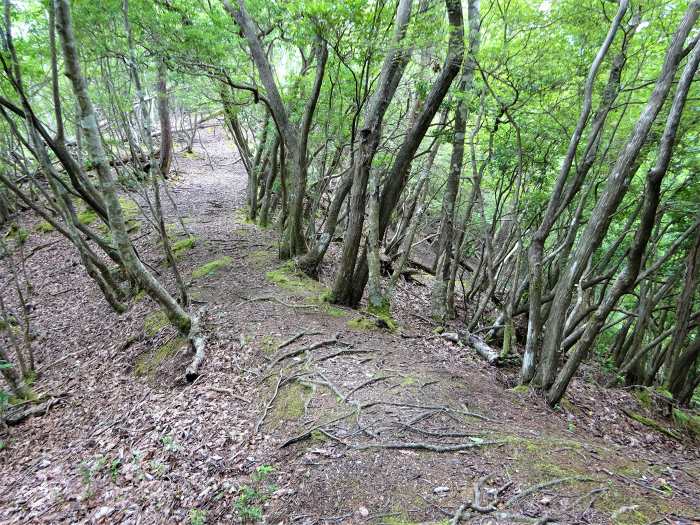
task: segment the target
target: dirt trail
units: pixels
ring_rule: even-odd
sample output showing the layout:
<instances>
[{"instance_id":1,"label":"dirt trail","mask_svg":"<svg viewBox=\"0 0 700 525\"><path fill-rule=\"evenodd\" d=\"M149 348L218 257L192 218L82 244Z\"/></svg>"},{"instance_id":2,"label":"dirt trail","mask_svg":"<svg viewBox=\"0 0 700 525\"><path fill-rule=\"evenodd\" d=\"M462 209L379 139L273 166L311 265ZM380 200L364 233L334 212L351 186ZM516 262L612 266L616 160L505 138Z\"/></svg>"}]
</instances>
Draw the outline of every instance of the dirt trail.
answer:
<instances>
[{"instance_id":1,"label":"dirt trail","mask_svg":"<svg viewBox=\"0 0 700 525\"><path fill-rule=\"evenodd\" d=\"M148 299L139 298L125 315L115 316L77 264L77 256L63 240L40 251L27 262L36 291L33 323L40 369L49 365L34 388L57 399L47 414L13 428L0 455L0 523L229 523L263 516L268 523L385 523L444 522L477 493L479 510L466 511L473 523L534 523L550 517L561 523L648 523L667 517L671 523L689 523L694 509L700 508L698 449L693 444L677 442L629 420L619 409L636 404L627 393L611 393L590 384L576 383L563 409L551 412L533 392L509 389L507 375L483 363L469 351L436 337L422 315L428 304L425 287L403 284L397 296L397 331L379 330L357 312L330 306L322 301L327 285L303 278L277 260L277 235L244 221L245 172L220 128L205 129L193 155L178 155L172 189L177 206L197 244L180 252L181 270L198 305L206 306L207 357L200 378L190 386L181 378L187 358L179 352L179 341ZM151 234L137 241L140 255L169 281ZM27 249L59 239L58 234L34 234L28 240ZM184 239L171 208L167 212L174 238Z\"/></svg>"}]
</instances>

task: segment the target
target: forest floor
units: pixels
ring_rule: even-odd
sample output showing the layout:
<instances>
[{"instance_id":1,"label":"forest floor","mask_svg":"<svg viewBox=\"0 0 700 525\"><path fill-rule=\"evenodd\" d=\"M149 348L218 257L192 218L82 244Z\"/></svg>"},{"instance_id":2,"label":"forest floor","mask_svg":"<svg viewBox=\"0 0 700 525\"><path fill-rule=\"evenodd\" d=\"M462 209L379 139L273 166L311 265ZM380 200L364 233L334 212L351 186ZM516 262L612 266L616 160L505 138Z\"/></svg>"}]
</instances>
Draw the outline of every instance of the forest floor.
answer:
<instances>
[{"instance_id":1,"label":"forest floor","mask_svg":"<svg viewBox=\"0 0 700 525\"><path fill-rule=\"evenodd\" d=\"M277 232L246 223L244 214L245 172L221 128L208 128L192 154L178 154L171 189L186 226L197 239L193 247L181 242L179 265L197 307L204 306L207 357L198 380L189 385L182 376L189 357L181 351L182 343L149 298L138 297L125 315L115 315L80 266L77 253L55 232L38 233L36 219L27 214L21 220L31 234L26 243L27 271L34 287L32 327L40 377L32 388L53 401L46 412L0 433L0 523L234 523L239 521L296 524L385 523L447 523L465 502L476 502L465 514L466 523L697 523L700 506L700 452L689 436L664 434L668 420L655 430L628 417L636 412L654 415L630 391L598 387L594 369L575 383L559 409L551 411L535 391L512 387L516 370L491 368L470 350L438 338L426 318L429 290L418 283L400 283L395 302L396 331L377 328L359 312L331 306L322 301L333 271L325 267L320 283L300 276L277 260ZM136 241L140 256L172 284L152 233ZM166 210L174 238L184 240L172 209Z\"/></svg>"}]
</instances>

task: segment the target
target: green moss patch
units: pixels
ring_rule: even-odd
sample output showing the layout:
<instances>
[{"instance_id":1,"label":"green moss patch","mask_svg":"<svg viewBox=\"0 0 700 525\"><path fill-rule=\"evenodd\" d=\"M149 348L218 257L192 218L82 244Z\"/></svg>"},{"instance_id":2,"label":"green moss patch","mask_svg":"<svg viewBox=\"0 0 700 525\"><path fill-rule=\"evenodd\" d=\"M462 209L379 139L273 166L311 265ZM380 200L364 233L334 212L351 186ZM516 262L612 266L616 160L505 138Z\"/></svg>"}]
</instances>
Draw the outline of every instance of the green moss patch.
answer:
<instances>
[{"instance_id":1,"label":"green moss patch","mask_svg":"<svg viewBox=\"0 0 700 525\"><path fill-rule=\"evenodd\" d=\"M269 251L265 250L257 250L249 253L246 258L251 267L256 268L261 268L272 262L275 258L275 254Z\"/></svg>"},{"instance_id":2,"label":"green moss patch","mask_svg":"<svg viewBox=\"0 0 700 525\"><path fill-rule=\"evenodd\" d=\"M200 278L204 277L209 276L226 267L230 266L232 261L231 257L226 256L209 262L192 271L192 278Z\"/></svg>"},{"instance_id":3,"label":"green moss patch","mask_svg":"<svg viewBox=\"0 0 700 525\"><path fill-rule=\"evenodd\" d=\"M358 317L347 322L348 327L354 330L363 331L383 329L385 328L392 332L396 330L398 326L396 322L392 319L370 318L362 316L363 317Z\"/></svg>"},{"instance_id":4,"label":"green moss patch","mask_svg":"<svg viewBox=\"0 0 700 525\"><path fill-rule=\"evenodd\" d=\"M21 227L14 223L13 223L5 235L5 238L9 239L13 239L16 243L20 244L24 244L29 237L29 233L26 229Z\"/></svg>"},{"instance_id":5,"label":"green moss patch","mask_svg":"<svg viewBox=\"0 0 700 525\"><path fill-rule=\"evenodd\" d=\"M677 440L681 440L680 434L676 431L651 418L645 416L636 412L625 410L625 414L632 419L671 438Z\"/></svg>"},{"instance_id":6,"label":"green moss patch","mask_svg":"<svg viewBox=\"0 0 700 525\"><path fill-rule=\"evenodd\" d=\"M55 229L48 221L44 220L39 223L35 228L36 231L40 233L49 233L55 230Z\"/></svg>"},{"instance_id":7,"label":"green moss patch","mask_svg":"<svg viewBox=\"0 0 700 525\"><path fill-rule=\"evenodd\" d=\"M169 325L169 321L165 312L161 310L158 310L146 316L144 320L144 332L146 336L151 337L156 335L164 328Z\"/></svg>"},{"instance_id":8,"label":"green moss patch","mask_svg":"<svg viewBox=\"0 0 700 525\"><path fill-rule=\"evenodd\" d=\"M175 257L178 258L196 246L197 240L196 236L191 236L172 243L171 248Z\"/></svg>"},{"instance_id":9,"label":"green moss patch","mask_svg":"<svg viewBox=\"0 0 700 525\"><path fill-rule=\"evenodd\" d=\"M290 261L276 269L266 273L266 279L280 287L290 291L301 293L308 293L319 294L328 290L320 283L310 278L295 268L294 263Z\"/></svg>"},{"instance_id":10,"label":"green moss patch","mask_svg":"<svg viewBox=\"0 0 700 525\"><path fill-rule=\"evenodd\" d=\"M270 420L275 422L292 421L296 420L303 416L305 406L312 394L312 388L295 382L283 386L279 391L272 409L270 413Z\"/></svg>"},{"instance_id":11,"label":"green moss patch","mask_svg":"<svg viewBox=\"0 0 700 525\"><path fill-rule=\"evenodd\" d=\"M90 225L97 221L99 217L94 210L90 209L86 209L78 213L77 218L80 223L84 225Z\"/></svg>"},{"instance_id":12,"label":"green moss patch","mask_svg":"<svg viewBox=\"0 0 700 525\"><path fill-rule=\"evenodd\" d=\"M695 415L677 408L674 408L672 414L675 423L679 427L685 430L696 437L700 437L700 415Z\"/></svg>"},{"instance_id":13,"label":"green moss patch","mask_svg":"<svg viewBox=\"0 0 700 525\"><path fill-rule=\"evenodd\" d=\"M365 317L357 317L357 318L350 320L346 323L348 327L354 330L363 331L377 329L376 323L373 321Z\"/></svg>"},{"instance_id":14,"label":"green moss patch","mask_svg":"<svg viewBox=\"0 0 700 525\"><path fill-rule=\"evenodd\" d=\"M237 223L251 225L255 225L255 222L251 220L248 216L248 211L247 207L236 209L234 213L234 218Z\"/></svg>"},{"instance_id":15,"label":"green moss patch","mask_svg":"<svg viewBox=\"0 0 700 525\"><path fill-rule=\"evenodd\" d=\"M134 373L137 377L152 376L162 365L165 362L172 357L187 344L187 339L180 337L176 337L152 351L148 352L137 359L134 369Z\"/></svg>"},{"instance_id":16,"label":"green moss patch","mask_svg":"<svg viewBox=\"0 0 700 525\"><path fill-rule=\"evenodd\" d=\"M280 343L278 339L272 336L267 335L262 338L262 351L266 353L274 353L277 349L277 348Z\"/></svg>"}]
</instances>

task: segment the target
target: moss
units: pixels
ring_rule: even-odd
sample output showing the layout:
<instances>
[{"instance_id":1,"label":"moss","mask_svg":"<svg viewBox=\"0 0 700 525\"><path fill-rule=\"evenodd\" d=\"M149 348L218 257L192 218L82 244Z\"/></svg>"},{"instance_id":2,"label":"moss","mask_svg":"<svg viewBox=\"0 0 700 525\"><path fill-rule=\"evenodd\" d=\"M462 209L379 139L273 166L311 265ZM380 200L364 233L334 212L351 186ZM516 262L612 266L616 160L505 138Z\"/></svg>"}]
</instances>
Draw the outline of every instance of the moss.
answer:
<instances>
[{"instance_id":1,"label":"moss","mask_svg":"<svg viewBox=\"0 0 700 525\"><path fill-rule=\"evenodd\" d=\"M190 236L186 238L175 242L173 242L171 247L174 254L176 258L180 256L196 246L197 240L196 236Z\"/></svg>"},{"instance_id":2,"label":"moss","mask_svg":"<svg viewBox=\"0 0 700 525\"><path fill-rule=\"evenodd\" d=\"M376 323L378 327L387 328L392 332L396 330L398 325L391 315L391 310L389 301L385 298L382 298L379 304L370 303L367 308L367 313L377 318L377 322Z\"/></svg>"},{"instance_id":3,"label":"moss","mask_svg":"<svg viewBox=\"0 0 700 525\"><path fill-rule=\"evenodd\" d=\"M262 351L266 353L272 353L276 351L279 344L278 339L272 336L267 335L262 338Z\"/></svg>"},{"instance_id":4,"label":"moss","mask_svg":"<svg viewBox=\"0 0 700 525\"><path fill-rule=\"evenodd\" d=\"M396 330L398 325L396 323L393 319L383 319L378 317L374 319L363 317L358 317L347 322L347 326L355 330L364 331L385 328L392 332Z\"/></svg>"},{"instance_id":5,"label":"moss","mask_svg":"<svg viewBox=\"0 0 700 525\"><path fill-rule=\"evenodd\" d=\"M169 322L168 318L165 312L161 310L157 310L148 315L144 320L144 332L146 336L151 337L156 335L164 328L168 326Z\"/></svg>"},{"instance_id":6,"label":"moss","mask_svg":"<svg viewBox=\"0 0 700 525\"><path fill-rule=\"evenodd\" d=\"M17 320L13 317L8 317L7 321L3 319L0 318L0 331L4 331L8 329L8 328L14 330L18 325L18 324Z\"/></svg>"},{"instance_id":7,"label":"moss","mask_svg":"<svg viewBox=\"0 0 700 525\"><path fill-rule=\"evenodd\" d=\"M234 213L234 218L238 223L250 225L255 225L255 222L249 218L248 213L248 207L238 208Z\"/></svg>"},{"instance_id":8,"label":"moss","mask_svg":"<svg viewBox=\"0 0 700 525\"><path fill-rule=\"evenodd\" d=\"M311 395L311 388L300 384L297 381L283 386L278 393L272 410L270 416L271 421L279 422L296 420L303 416L306 403Z\"/></svg>"},{"instance_id":9,"label":"moss","mask_svg":"<svg viewBox=\"0 0 700 525\"><path fill-rule=\"evenodd\" d=\"M20 244L24 244L29 237L29 233L26 229L21 227L14 223L13 223L5 235L6 238L14 239L16 243Z\"/></svg>"},{"instance_id":10,"label":"moss","mask_svg":"<svg viewBox=\"0 0 700 525\"><path fill-rule=\"evenodd\" d=\"M305 299L306 303L318 305L320 313L322 313L337 318L342 318L348 315L347 311L330 305L328 299L331 295L330 290L325 290L316 296L312 296Z\"/></svg>"},{"instance_id":11,"label":"moss","mask_svg":"<svg viewBox=\"0 0 700 525\"><path fill-rule=\"evenodd\" d=\"M138 377L150 376L154 374L166 360L173 356L182 348L187 344L187 339L180 337L176 337L152 351L140 356L137 360L134 369L134 374Z\"/></svg>"},{"instance_id":12,"label":"moss","mask_svg":"<svg viewBox=\"0 0 700 525\"><path fill-rule=\"evenodd\" d=\"M652 400L650 392L646 389L642 389L633 393L641 406L646 409L650 409L652 406Z\"/></svg>"},{"instance_id":13,"label":"moss","mask_svg":"<svg viewBox=\"0 0 700 525\"><path fill-rule=\"evenodd\" d=\"M118 200L125 220L128 221L134 219L138 216L140 211L138 205L132 199L125 197L119 197Z\"/></svg>"},{"instance_id":14,"label":"moss","mask_svg":"<svg viewBox=\"0 0 700 525\"><path fill-rule=\"evenodd\" d=\"M86 209L78 213L77 218L80 223L84 225L89 225L93 223L98 220L98 216L94 210L90 209Z\"/></svg>"},{"instance_id":15,"label":"moss","mask_svg":"<svg viewBox=\"0 0 700 525\"><path fill-rule=\"evenodd\" d=\"M407 387L415 384L418 382L418 378L415 377L411 375L408 375L404 377L400 383L401 386Z\"/></svg>"},{"instance_id":16,"label":"moss","mask_svg":"<svg viewBox=\"0 0 700 525\"><path fill-rule=\"evenodd\" d=\"M691 414L680 409L674 408L672 415L675 422L678 426L699 437L700 437L700 416Z\"/></svg>"},{"instance_id":17,"label":"moss","mask_svg":"<svg viewBox=\"0 0 700 525\"><path fill-rule=\"evenodd\" d=\"M638 422L663 434L671 438L676 440L680 440L681 436L677 432L666 427L657 421L635 412L630 411L626 411L626 414L631 418Z\"/></svg>"},{"instance_id":18,"label":"moss","mask_svg":"<svg viewBox=\"0 0 700 525\"><path fill-rule=\"evenodd\" d=\"M347 311L327 305L322 306L322 312L332 317L341 318L347 316Z\"/></svg>"},{"instance_id":19,"label":"moss","mask_svg":"<svg viewBox=\"0 0 700 525\"><path fill-rule=\"evenodd\" d=\"M36 231L40 233L49 233L55 230L55 229L48 221L44 220L39 223L35 228Z\"/></svg>"},{"instance_id":20,"label":"moss","mask_svg":"<svg viewBox=\"0 0 700 525\"><path fill-rule=\"evenodd\" d=\"M293 262L290 261L274 270L268 271L266 275L267 280L282 288L295 292L310 292L316 294L326 291L326 288L320 283L310 278L296 269Z\"/></svg>"},{"instance_id":21,"label":"moss","mask_svg":"<svg viewBox=\"0 0 700 525\"><path fill-rule=\"evenodd\" d=\"M232 261L231 257L226 256L209 262L192 271L192 278L199 278L211 275L223 268L230 266Z\"/></svg>"},{"instance_id":22,"label":"moss","mask_svg":"<svg viewBox=\"0 0 700 525\"><path fill-rule=\"evenodd\" d=\"M319 430L314 430L310 432L311 439L312 441L317 442L323 442L328 440L328 436Z\"/></svg>"},{"instance_id":23,"label":"moss","mask_svg":"<svg viewBox=\"0 0 700 525\"><path fill-rule=\"evenodd\" d=\"M377 327L375 322L365 317L357 317L357 318L350 320L346 323L348 327L354 330L363 331L376 329Z\"/></svg>"},{"instance_id":24,"label":"moss","mask_svg":"<svg viewBox=\"0 0 700 525\"><path fill-rule=\"evenodd\" d=\"M273 253L269 251L265 250L259 250L251 252L246 256L249 263L253 268L260 268L272 262L275 257Z\"/></svg>"},{"instance_id":25,"label":"moss","mask_svg":"<svg viewBox=\"0 0 700 525\"><path fill-rule=\"evenodd\" d=\"M529 385L524 384L522 385L518 385L509 390L509 391L519 394L524 394L529 393L530 389Z\"/></svg>"}]
</instances>

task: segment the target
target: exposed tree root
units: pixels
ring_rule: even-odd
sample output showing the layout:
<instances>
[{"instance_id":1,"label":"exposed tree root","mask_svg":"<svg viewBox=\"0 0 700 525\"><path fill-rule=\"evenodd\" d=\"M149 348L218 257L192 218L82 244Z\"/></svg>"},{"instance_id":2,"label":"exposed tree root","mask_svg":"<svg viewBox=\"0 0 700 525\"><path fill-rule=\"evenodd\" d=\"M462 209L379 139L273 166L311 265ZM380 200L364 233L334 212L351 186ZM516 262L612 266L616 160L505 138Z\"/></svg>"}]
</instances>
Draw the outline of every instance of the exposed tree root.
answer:
<instances>
[{"instance_id":1,"label":"exposed tree root","mask_svg":"<svg viewBox=\"0 0 700 525\"><path fill-rule=\"evenodd\" d=\"M511 506L520 500L541 490L560 484L574 482L591 482L596 480L591 478L581 477L569 477L563 478L556 479L533 486L507 500L504 506L506 508Z\"/></svg>"},{"instance_id":2,"label":"exposed tree root","mask_svg":"<svg viewBox=\"0 0 700 525\"><path fill-rule=\"evenodd\" d=\"M355 354L368 353L374 353L374 350L350 349L344 349L337 352L319 358L315 361L319 362L331 359L341 355Z\"/></svg>"},{"instance_id":3,"label":"exposed tree root","mask_svg":"<svg viewBox=\"0 0 700 525\"><path fill-rule=\"evenodd\" d=\"M315 425L303 432L287 440L278 447L280 448L284 448L290 445L304 440L310 438L313 432L329 425L337 422L356 414L357 410L353 410L336 418L326 422L319 424Z\"/></svg>"},{"instance_id":4,"label":"exposed tree root","mask_svg":"<svg viewBox=\"0 0 700 525\"><path fill-rule=\"evenodd\" d=\"M282 374L280 373L274 389L273 394L268 402L265 407L261 416L257 421L253 433L253 435L257 434L261 426L266 418L268 413L272 406L279 392L280 387L283 382Z\"/></svg>"},{"instance_id":5,"label":"exposed tree root","mask_svg":"<svg viewBox=\"0 0 700 525\"><path fill-rule=\"evenodd\" d=\"M6 413L1 420L8 426L12 426L17 425L26 419L35 416L45 415L50 410L52 406L61 401L60 398L53 397L40 404L32 406L20 411L13 411Z\"/></svg>"},{"instance_id":6,"label":"exposed tree root","mask_svg":"<svg viewBox=\"0 0 700 525\"><path fill-rule=\"evenodd\" d=\"M310 345L301 347L283 354L272 361L269 366L270 369L283 361L309 351L317 349L328 345L339 344L349 346L350 344L339 341L337 333L334 338L317 342Z\"/></svg>"},{"instance_id":7,"label":"exposed tree root","mask_svg":"<svg viewBox=\"0 0 700 525\"><path fill-rule=\"evenodd\" d=\"M411 449L426 450L439 453L454 452L490 445L502 445L505 441L482 441L478 442L445 445L434 444L422 442L403 442L381 443L377 443L355 446L354 448L358 450L364 450L376 448L387 449Z\"/></svg>"}]
</instances>

